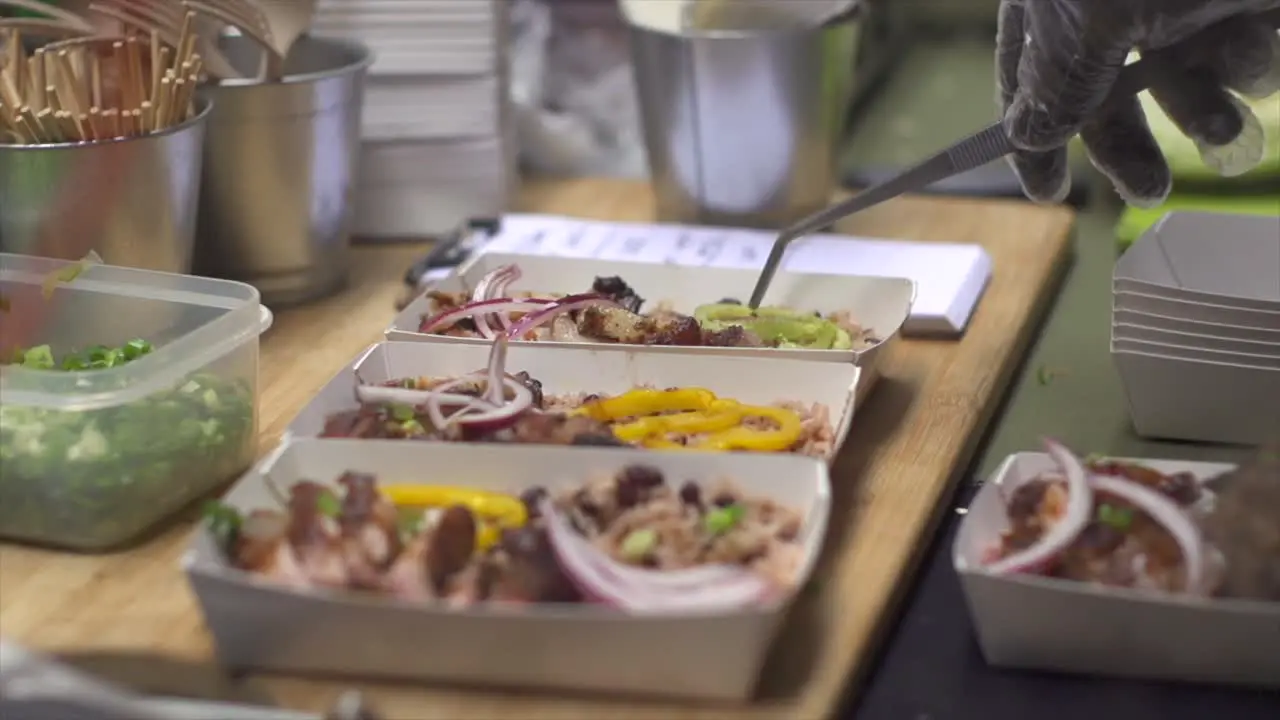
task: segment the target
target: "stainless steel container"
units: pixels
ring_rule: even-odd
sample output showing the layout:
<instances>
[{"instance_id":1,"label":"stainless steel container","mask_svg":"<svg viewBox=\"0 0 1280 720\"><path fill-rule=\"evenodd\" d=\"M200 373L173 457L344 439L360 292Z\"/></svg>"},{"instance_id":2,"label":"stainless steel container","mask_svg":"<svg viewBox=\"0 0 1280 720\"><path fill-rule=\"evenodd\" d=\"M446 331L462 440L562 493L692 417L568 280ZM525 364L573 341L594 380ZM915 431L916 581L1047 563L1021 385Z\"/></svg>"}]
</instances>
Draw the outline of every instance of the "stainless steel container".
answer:
<instances>
[{"instance_id":1,"label":"stainless steel container","mask_svg":"<svg viewBox=\"0 0 1280 720\"><path fill-rule=\"evenodd\" d=\"M176 273L191 272L201 177L202 151L211 105L202 98L196 116L182 124L154 134L132 138L72 144L0 145L0 251L75 260L95 249L107 264Z\"/></svg>"},{"instance_id":2,"label":"stainless steel container","mask_svg":"<svg viewBox=\"0 0 1280 720\"><path fill-rule=\"evenodd\" d=\"M645 0L629 0L622 4L630 26L634 71L647 153L661 221L766 227L783 226L828 204L834 187L837 146L852 89L859 28L857 3L849 3L842 12L813 20L813 0L726 0L737 8L732 29L688 29L677 19L657 17L655 9L679 3L650 3Z\"/></svg>"},{"instance_id":3,"label":"stainless steel container","mask_svg":"<svg viewBox=\"0 0 1280 720\"><path fill-rule=\"evenodd\" d=\"M347 275L365 74L373 58L367 47L352 41L304 37L292 49L282 82L262 83L252 80L227 80L207 89L216 106L209 120L196 266L197 273L250 283L260 291L264 305L284 305L304 302L331 293L343 285ZM223 48L232 64L253 76L260 52L252 42L237 36L223 39Z\"/></svg>"}]
</instances>

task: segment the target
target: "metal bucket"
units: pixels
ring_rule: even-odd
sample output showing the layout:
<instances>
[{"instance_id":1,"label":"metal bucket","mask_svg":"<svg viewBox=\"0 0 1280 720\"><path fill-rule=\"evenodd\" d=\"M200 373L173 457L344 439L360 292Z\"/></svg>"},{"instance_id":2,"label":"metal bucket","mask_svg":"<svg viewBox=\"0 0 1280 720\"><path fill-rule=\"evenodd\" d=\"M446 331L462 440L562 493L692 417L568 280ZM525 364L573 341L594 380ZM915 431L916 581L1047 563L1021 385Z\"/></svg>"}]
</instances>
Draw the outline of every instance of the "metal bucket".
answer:
<instances>
[{"instance_id":1,"label":"metal bucket","mask_svg":"<svg viewBox=\"0 0 1280 720\"><path fill-rule=\"evenodd\" d=\"M228 80L206 89L216 105L208 123L196 272L252 284L260 291L264 305L285 305L308 301L331 293L345 284L354 214L354 198L365 76L373 55L363 44L344 40L304 37L295 44L285 64L285 78L279 83L262 83L250 80ZM239 37L223 38L223 49L233 65L251 74L257 66L260 51L253 42Z\"/></svg>"},{"instance_id":2,"label":"metal bucket","mask_svg":"<svg viewBox=\"0 0 1280 720\"><path fill-rule=\"evenodd\" d=\"M0 145L0 251L76 260L95 249L107 264L176 273L191 272L201 177L202 149L211 104L205 99L197 99L197 114L187 122L153 134L130 138L70 144Z\"/></svg>"},{"instance_id":3,"label":"metal bucket","mask_svg":"<svg viewBox=\"0 0 1280 720\"><path fill-rule=\"evenodd\" d=\"M724 5L736 8L731 29L689 29L677 7L666 18L653 14L678 4L628 0L622 4L630 26L634 72L646 147L660 221L778 228L826 206L834 189L837 147L854 82L854 66L859 34L858 5L852 2L835 14L809 21L815 0L725 0Z\"/></svg>"}]
</instances>

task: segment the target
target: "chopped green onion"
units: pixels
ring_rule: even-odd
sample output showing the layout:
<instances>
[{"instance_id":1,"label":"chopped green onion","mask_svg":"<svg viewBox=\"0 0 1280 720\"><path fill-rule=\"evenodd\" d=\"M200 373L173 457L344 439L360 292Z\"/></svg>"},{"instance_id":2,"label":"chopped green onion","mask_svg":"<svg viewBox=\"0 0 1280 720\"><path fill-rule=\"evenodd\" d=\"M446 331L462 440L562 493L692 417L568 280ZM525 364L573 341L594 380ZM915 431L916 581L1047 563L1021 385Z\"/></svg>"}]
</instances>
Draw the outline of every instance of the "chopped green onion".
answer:
<instances>
[{"instance_id":1,"label":"chopped green onion","mask_svg":"<svg viewBox=\"0 0 1280 720\"><path fill-rule=\"evenodd\" d=\"M341 514L341 502L336 495L326 490L317 497L317 508L320 513L326 517L335 518Z\"/></svg>"},{"instance_id":2,"label":"chopped green onion","mask_svg":"<svg viewBox=\"0 0 1280 720\"><path fill-rule=\"evenodd\" d=\"M24 351L20 351L21 358L17 360L23 367L34 369L54 369L55 363L52 351L49 345L40 345L28 349Z\"/></svg>"},{"instance_id":3,"label":"chopped green onion","mask_svg":"<svg viewBox=\"0 0 1280 720\"><path fill-rule=\"evenodd\" d=\"M1132 523L1134 515L1132 510L1127 508L1119 507L1104 503L1098 507L1097 520L1102 523L1122 531L1127 530Z\"/></svg>"},{"instance_id":4,"label":"chopped green onion","mask_svg":"<svg viewBox=\"0 0 1280 720\"><path fill-rule=\"evenodd\" d=\"M703 520L706 531L714 535L724 534L735 527L741 520L745 512L744 508L740 505L736 504L714 509L706 513Z\"/></svg>"},{"instance_id":5,"label":"chopped green onion","mask_svg":"<svg viewBox=\"0 0 1280 720\"><path fill-rule=\"evenodd\" d=\"M656 531L652 529L643 529L633 531L624 538L620 548L623 555L629 559L638 560L649 554L656 546L658 542L658 536Z\"/></svg>"},{"instance_id":6,"label":"chopped green onion","mask_svg":"<svg viewBox=\"0 0 1280 720\"><path fill-rule=\"evenodd\" d=\"M227 552L239 533L243 520L238 510L224 503L217 501L210 501L204 505L202 514L219 548Z\"/></svg>"}]
</instances>

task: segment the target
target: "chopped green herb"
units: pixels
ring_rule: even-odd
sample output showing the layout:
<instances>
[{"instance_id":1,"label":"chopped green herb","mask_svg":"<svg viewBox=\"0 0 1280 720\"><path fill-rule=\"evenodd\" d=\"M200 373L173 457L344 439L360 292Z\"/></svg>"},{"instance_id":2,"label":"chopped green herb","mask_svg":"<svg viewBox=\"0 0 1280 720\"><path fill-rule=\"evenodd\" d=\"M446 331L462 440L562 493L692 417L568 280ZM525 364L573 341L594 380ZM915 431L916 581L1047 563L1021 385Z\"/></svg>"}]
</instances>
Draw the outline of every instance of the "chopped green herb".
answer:
<instances>
[{"instance_id":1,"label":"chopped green herb","mask_svg":"<svg viewBox=\"0 0 1280 720\"><path fill-rule=\"evenodd\" d=\"M87 550L111 549L136 538L157 521L245 468L252 459L255 442L253 392L248 383L211 374L193 374L169 388L125 404L89 409L65 409L0 403L0 536ZM92 355L102 364L124 364L151 351L150 342L136 340L120 348L75 353L59 362L47 346L30 347L12 358L13 364L44 370L92 370Z\"/></svg>"},{"instance_id":2,"label":"chopped green herb","mask_svg":"<svg viewBox=\"0 0 1280 720\"><path fill-rule=\"evenodd\" d=\"M1127 508L1119 507L1104 503L1098 507L1097 520L1102 523L1122 531L1128 529L1132 523L1133 519L1133 511Z\"/></svg>"},{"instance_id":3,"label":"chopped green herb","mask_svg":"<svg viewBox=\"0 0 1280 720\"><path fill-rule=\"evenodd\" d=\"M317 498L317 508L320 513L326 517L335 518L341 514L342 506L341 502L335 494L329 491L326 491L319 494Z\"/></svg>"},{"instance_id":4,"label":"chopped green herb","mask_svg":"<svg viewBox=\"0 0 1280 720\"><path fill-rule=\"evenodd\" d=\"M630 532L624 539L620 548L624 556L633 560L638 560L649 554L656 546L658 542L658 536L656 531L652 529L641 529Z\"/></svg>"},{"instance_id":5,"label":"chopped green herb","mask_svg":"<svg viewBox=\"0 0 1280 720\"><path fill-rule=\"evenodd\" d=\"M243 522L241 514L234 508L224 503L217 501L210 501L204 505L202 515L218 547L224 551L229 551L239 532Z\"/></svg>"},{"instance_id":6,"label":"chopped green herb","mask_svg":"<svg viewBox=\"0 0 1280 720\"><path fill-rule=\"evenodd\" d=\"M724 534L735 527L741 520L745 512L742 506L735 504L724 507L712 509L704 516L703 521L705 530L714 535Z\"/></svg>"},{"instance_id":7,"label":"chopped green herb","mask_svg":"<svg viewBox=\"0 0 1280 720\"><path fill-rule=\"evenodd\" d=\"M400 507L398 510L398 527L402 540L407 540L419 534L422 530L425 520L425 514L421 508L405 507Z\"/></svg>"},{"instance_id":8,"label":"chopped green herb","mask_svg":"<svg viewBox=\"0 0 1280 720\"><path fill-rule=\"evenodd\" d=\"M52 351L49 345L39 345L24 350L20 349L15 352L13 363L31 369L54 369L56 365Z\"/></svg>"}]
</instances>

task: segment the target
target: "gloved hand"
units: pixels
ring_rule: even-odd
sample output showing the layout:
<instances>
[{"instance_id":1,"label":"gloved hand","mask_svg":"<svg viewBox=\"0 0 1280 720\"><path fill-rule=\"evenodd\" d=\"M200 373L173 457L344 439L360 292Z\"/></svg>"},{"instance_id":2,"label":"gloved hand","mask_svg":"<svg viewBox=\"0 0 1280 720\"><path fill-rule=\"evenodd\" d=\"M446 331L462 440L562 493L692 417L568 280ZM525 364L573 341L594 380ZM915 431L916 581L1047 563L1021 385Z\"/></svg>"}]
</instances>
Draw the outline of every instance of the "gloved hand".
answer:
<instances>
[{"instance_id":1,"label":"gloved hand","mask_svg":"<svg viewBox=\"0 0 1280 720\"><path fill-rule=\"evenodd\" d=\"M1256 14L1280 8L1280 0L1002 0L999 17L997 71L1005 127L1019 149L1011 161L1029 198L1041 201L1062 201L1070 189L1065 143L1079 133L1095 166L1112 180L1119 194L1132 205L1153 206L1165 200L1172 183L1169 169L1149 129L1137 98L1110 103L1103 102L1131 50L1159 60L1159 71L1151 93L1173 122L1198 145L1207 164L1225 175L1240 174L1260 162L1263 153L1262 128L1254 115L1228 89L1253 97L1266 97L1280 90L1280 38L1269 19Z\"/></svg>"}]
</instances>

